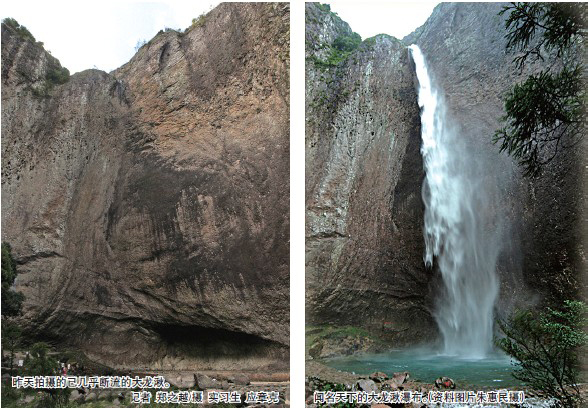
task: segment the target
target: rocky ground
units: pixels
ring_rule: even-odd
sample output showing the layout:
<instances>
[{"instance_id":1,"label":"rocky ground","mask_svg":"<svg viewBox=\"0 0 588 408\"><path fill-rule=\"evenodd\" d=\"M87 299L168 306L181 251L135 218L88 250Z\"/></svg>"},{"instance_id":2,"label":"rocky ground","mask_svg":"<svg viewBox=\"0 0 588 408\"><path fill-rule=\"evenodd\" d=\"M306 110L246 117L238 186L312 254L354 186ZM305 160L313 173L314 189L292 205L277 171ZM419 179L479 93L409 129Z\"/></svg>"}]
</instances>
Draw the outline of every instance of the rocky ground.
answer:
<instances>
[{"instance_id":1,"label":"rocky ground","mask_svg":"<svg viewBox=\"0 0 588 408\"><path fill-rule=\"evenodd\" d=\"M380 338L372 336L369 332L360 328L349 326L344 327L328 326L307 326L306 331L306 354L308 359L316 359L350 355L358 353L375 353L384 351L389 348Z\"/></svg>"},{"instance_id":2,"label":"rocky ground","mask_svg":"<svg viewBox=\"0 0 588 408\"><path fill-rule=\"evenodd\" d=\"M164 375L171 387L165 390L147 389L152 394L154 402L156 391L203 391L205 401L209 393L220 392L235 392L240 395L241 403L230 403L208 404L212 406L238 407L252 405L260 407L272 406L276 408L289 406L289 373L273 373L269 374L236 372L212 373L183 373L168 373ZM98 389L81 388L71 390L65 398L68 402L68 407L82 406L89 408L97 408L128 407L141 405L132 402L132 392L138 390L120 389ZM10 384L10 378L7 374L2 377L3 387L3 399L7 407L38 407L48 395L45 391L32 390L6 391L6 386ZM279 403L275 404L253 403L246 403L248 393L264 391L268 393L277 392L279 397ZM146 405L154 407L163 406L172 407L177 405L171 404L160 404L153 402ZM208 406L207 404L181 404L177 406Z\"/></svg>"},{"instance_id":3,"label":"rocky ground","mask_svg":"<svg viewBox=\"0 0 588 408\"><path fill-rule=\"evenodd\" d=\"M391 391L406 391L419 392L425 395L432 391L447 390L464 391L473 390L468 386L455 384L455 388L438 387L434 384L420 382L412 380L409 372L396 373L390 378L384 373L373 373L367 377L329 367L319 361L313 360L306 360L306 407L318 407L314 402L313 392L318 391L335 390L339 391L348 390L372 392ZM546 396L542 391L532 389L528 387L511 387L506 390L521 390L525 392L525 403L518 405L509 404L485 405L485 407L514 407L529 408L534 407L555 408L554 401ZM371 408L400 407L421 408L439 406L432 404L372 404ZM584 399L588 398L588 382L580 385L581 394ZM474 391L492 391L491 387L476 387ZM339 405L343 407L352 405Z\"/></svg>"}]
</instances>

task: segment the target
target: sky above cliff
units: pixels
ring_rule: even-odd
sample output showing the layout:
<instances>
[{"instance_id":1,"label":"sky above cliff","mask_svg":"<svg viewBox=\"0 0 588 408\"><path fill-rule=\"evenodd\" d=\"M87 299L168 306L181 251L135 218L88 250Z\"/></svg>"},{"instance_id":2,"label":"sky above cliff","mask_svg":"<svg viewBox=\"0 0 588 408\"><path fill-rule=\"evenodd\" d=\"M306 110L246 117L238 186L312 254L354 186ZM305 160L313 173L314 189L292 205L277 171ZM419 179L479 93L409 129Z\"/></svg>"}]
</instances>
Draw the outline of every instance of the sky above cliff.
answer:
<instances>
[{"instance_id":1,"label":"sky above cliff","mask_svg":"<svg viewBox=\"0 0 588 408\"><path fill-rule=\"evenodd\" d=\"M50 51L72 74L90 68L96 68L109 72L128 62L135 52L135 47L139 41L152 39L158 31L166 27L183 29L189 26L193 18L211 10L220 1L181 1L167 0L160 2L145 2L115 1L104 4L93 2L80 2L76 3L28 1L14 2L4 2L1 11L1 18L12 17L27 28L37 40L43 42L46 50Z\"/></svg>"},{"instance_id":2,"label":"sky above cliff","mask_svg":"<svg viewBox=\"0 0 588 408\"><path fill-rule=\"evenodd\" d=\"M2 6L0 18L11 17L28 28L38 41L45 43L45 49L51 52L72 74L90 68L96 68L109 72L128 62L135 52L135 48L139 41L148 41L160 30L166 28L183 29L189 26L193 18L211 10L219 1L200 1L166 0L157 2L145 2L125 0L109 1L103 4L82 2L44 2L38 1L5 2ZM377 34L386 33L401 39L424 23L437 3L425 2L379 1L375 0L358 2L342 0L330 2L331 8L335 12L365 39Z\"/></svg>"},{"instance_id":3,"label":"sky above cliff","mask_svg":"<svg viewBox=\"0 0 588 408\"><path fill-rule=\"evenodd\" d=\"M425 2L379 1L373 0L371 1L339 1L327 2L331 7L331 11L336 12L342 20L348 23L352 30L360 34L363 40L378 34L388 34L400 39L414 31L417 28L424 24L438 2Z\"/></svg>"}]
</instances>

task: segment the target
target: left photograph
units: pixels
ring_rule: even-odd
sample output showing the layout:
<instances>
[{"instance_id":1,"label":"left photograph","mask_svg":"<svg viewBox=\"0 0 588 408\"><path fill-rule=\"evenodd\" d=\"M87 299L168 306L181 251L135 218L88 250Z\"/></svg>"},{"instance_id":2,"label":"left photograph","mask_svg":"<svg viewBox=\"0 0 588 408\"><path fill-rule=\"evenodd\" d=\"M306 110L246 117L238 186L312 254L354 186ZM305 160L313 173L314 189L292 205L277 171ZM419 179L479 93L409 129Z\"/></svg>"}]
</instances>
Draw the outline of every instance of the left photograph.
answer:
<instances>
[{"instance_id":1,"label":"left photograph","mask_svg":"<svg viewBox=\"0 0 588 408\"><path fill-rule=\"evenodd\" d=\"M137 42L132 58L115 70L71 69L23 16L3 14L1 37L2 66L2 161L2 404L23 407L79 406L96 407L188 404L289 404L289 144L290 16L288 3L221 3L204 13L195 11L184 29L164 27L150 39L120 38L120 42ZM125 9L139 19L162 21L149 16L153 9L138 3ZM125 22L122 17L110 20L103 30Z\"/></svg>"}]
</instances>

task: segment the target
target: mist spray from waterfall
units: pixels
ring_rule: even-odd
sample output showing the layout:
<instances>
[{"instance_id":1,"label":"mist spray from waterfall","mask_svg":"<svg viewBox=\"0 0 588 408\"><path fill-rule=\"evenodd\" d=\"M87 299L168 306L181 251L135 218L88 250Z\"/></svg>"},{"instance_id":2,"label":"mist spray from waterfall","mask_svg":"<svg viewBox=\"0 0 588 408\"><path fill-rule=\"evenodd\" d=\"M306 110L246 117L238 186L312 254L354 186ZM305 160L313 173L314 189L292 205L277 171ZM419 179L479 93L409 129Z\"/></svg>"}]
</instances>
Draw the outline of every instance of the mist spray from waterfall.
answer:
<instances>
[{"instance_id":1,"label":"mist spray from waterfall","mask_svg":"<svg viewBox=\"0 0 588 408\"><path fill-rule=\"evenodd\" d=\"M440 287L435 317L444 340L443 353L468 358L483 358L491 351L493 332L493 311L498 292L498 280L496 274L496 264L499 252L498 235L489 225L489 206L480 171L481 166L471 148L447 120L444 100L432 83L423 55L417 45L411 45L411 49L419 84L418 101L421 111L422 153L426 175L423 187L423 198L425 205L424 235L426 247L424 263L431 268L434 261L442 276L444 288Z\"/></svg>"}]
</instances>

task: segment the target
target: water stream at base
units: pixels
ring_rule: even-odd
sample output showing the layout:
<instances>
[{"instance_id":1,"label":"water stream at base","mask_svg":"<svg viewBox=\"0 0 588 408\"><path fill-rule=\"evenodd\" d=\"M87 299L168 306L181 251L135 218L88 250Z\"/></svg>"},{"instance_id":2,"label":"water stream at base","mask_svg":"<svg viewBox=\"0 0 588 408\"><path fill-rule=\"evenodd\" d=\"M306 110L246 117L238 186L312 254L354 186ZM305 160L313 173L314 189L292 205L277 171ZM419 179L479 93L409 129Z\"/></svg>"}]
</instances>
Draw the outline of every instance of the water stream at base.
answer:
<instances>
[{"instance_id":1,"label":"water stream at base","mask_svg":"<svg viewBox=\"0 0 588 408\"><path fill-rule=\"evenodd\" d=\"M496 263L500 247L498 231L488 228L488 199L482 180L481 167L469 145L447 119L445 102L431 80L424 57L417 45L411 45L411 50L419 83L418 101L421 108L422 153L426 175L423 187L423 198L425 205L425 221L424 230L426 249L424 261L429 268L435 262L443 278L443 293L439 294L435 317L443 338L443 354L465 358L485 358L492 350L493 322L493 310L498 292L498 279L496 275Z\"/></svg>"},{"instance_id":2,"label":"water stream at base","mask_svg":"<svg viewBox=\"0 0 588 408\"><path fill-rule=\"evenodd\" d=\"M429 350L410 349L412 350L400 350L383 353L347 356L328 359L324 362L331 367L360 375L369 375L374 372L380 371L390 375L396 372L408 371L412 379L431 384L439 377L445 376L451 377L460 387L488 387L494 389L519 385L522 383L512 377L512 365L509 357L499 353L492 353L483 359L470 359L439 355Z\"/></svg>"}]
</instances>

